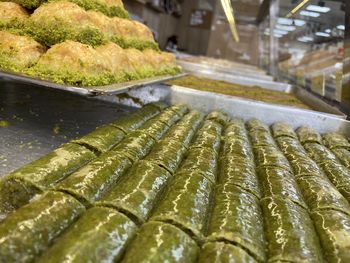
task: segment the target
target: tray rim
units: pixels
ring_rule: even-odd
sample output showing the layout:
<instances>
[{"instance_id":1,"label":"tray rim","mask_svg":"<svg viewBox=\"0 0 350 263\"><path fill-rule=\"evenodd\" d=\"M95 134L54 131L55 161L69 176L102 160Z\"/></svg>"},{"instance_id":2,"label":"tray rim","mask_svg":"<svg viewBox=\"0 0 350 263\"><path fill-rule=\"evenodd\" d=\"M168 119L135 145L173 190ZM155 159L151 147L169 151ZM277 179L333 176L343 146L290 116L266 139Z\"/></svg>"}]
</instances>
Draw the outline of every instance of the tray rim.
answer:
<instances>
[{"instance_id":1,"label":"tray rim","mask_svg":"<svg viewBox=\"0 0 350 263\"><path fill-rule=\"evenodd\" d=\"M61 84L55 83L51 81L39 79L22 74L9 72L0 70L0 78L4 78L8 81L21 82L21 83L30 84L42 87L51 88L77 94L84 96L94 97L104 95L113 95L123 93L128 91L131 89L140 87L159 83L164 82L182 77L187 75L187 73L180 73L176 75L170 75L158 76L139 80L135 80L127 82L108 85L102 86L95 86L83 87L66 84Z\"/></svg>"}]
</instances>

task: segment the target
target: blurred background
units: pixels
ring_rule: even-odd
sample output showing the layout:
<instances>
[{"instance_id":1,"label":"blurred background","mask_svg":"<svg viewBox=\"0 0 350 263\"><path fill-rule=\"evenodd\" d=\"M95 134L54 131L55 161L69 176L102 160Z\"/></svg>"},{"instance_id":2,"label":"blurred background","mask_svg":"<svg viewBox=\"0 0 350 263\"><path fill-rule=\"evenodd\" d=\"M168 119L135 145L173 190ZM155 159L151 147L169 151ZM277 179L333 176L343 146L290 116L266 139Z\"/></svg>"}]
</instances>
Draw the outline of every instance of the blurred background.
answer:
<instances>
[{"instance_id":1,"label":"blurred background","mask_svg":"<svg viewBox=\"0 0 350 263\"><path fill-rule=\"evenodd\" d=\"M349 37L350 1L338 0L231 0L235 22L239 40L234 38L221 1L207 0L194 0L190 1L176 0L124 0L125 6L133 18L143 22L151 28L157 41L162 49L172 49L180 57L191 55L220 58L258 67L264 69L277 80L286 81L303 86L326 99L330 103L340 103L343 110L348 112L350 107L349 82ZM172 43L176 44L174 49Z\"/></svg>"}]
</instances>

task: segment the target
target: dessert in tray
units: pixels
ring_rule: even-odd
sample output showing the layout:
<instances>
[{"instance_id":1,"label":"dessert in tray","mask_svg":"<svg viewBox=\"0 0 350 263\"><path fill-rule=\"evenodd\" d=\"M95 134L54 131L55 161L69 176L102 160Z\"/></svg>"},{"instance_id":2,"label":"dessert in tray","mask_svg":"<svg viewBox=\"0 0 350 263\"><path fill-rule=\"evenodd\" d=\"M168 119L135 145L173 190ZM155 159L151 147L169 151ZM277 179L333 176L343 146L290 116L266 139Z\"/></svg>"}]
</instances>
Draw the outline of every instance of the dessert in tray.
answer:
<instances>
[{"instance_id":1,"label":"dessert in tray","mask_svg":"<svg viewBox=\"0 0 350 263\"><path fill-rule=\"evenodd\" d=\"M171 54L160 51L151 31L143 24L129 19L121 1L97 0L89 1L85 0L61 1L19 0L12 2L0 2L0 70L17 73L62 84L68 84L80 86L100 86L165 75L175 75L181 71L177 65L175 57Z\"/></svg>"},{"instance_id":2,"label":"dessert in tray","mask_svg":"<svg viewBox=\"0 0 350 263\"><path fill-rule=\"evenodd\" d=\"M226 82L190 75L186 76L167 82L172 85L176 85L190 88L202 91L214 92L232 96L236 96L242 98L255 100L272 104L291 106L304 109L310 109L310 107L304 103L298 98L293 94L286 93L284 92L266 89L258 86L252 86Z\"/></svg>"},{"instance_id":3,"label":"dessert in tray","mask_svg":"<svg viewBox=\"0 0 350 263\"><path fill-rule=\"evenodd\" d=\"M239 119L230 119L225 113L218 111L204 115L183 105L167 106L161 103L147 105L125 117L65 144L47 155L2 177L0 184L0 262L195 262L350 262L350 200L349 141L340 134L332 133L322 135L308 127L300 127L295 131L286 123L275 123L270 127L255 118L246 122Z\"/></svg>"}]
</instances>

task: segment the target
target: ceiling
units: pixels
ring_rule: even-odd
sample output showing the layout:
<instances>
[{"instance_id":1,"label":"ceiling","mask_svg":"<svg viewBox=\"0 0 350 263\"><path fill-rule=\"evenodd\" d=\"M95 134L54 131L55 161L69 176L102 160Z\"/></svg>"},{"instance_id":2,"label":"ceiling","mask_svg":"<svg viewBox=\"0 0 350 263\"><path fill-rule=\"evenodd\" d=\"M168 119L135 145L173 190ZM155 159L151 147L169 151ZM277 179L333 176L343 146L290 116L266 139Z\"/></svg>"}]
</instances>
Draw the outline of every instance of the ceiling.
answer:
<instances>
[{"instance_id":1,"label":"ceiling","mask_svg":"<svg viewBox=\"0 0 350 263\"><path fill-rule=\"evenodd\" d=\"M300 11L293 17L295 18L302 19L310 22L311 23L316 23L322 25L336 25L339 23L344 23L344 12L345 11L341 10L342 1L327 1L311 0L300 10L304 10L309 4L317 5L321 2L324 2L324 6L332 9L328 13L322 14L318 18L307 17L300 15ZM280 0L280 16L284 17L302 0Z\"/></svg>"},{"instance_id":2,"label":"ceiling","mask_svg":"<svg viewBox=\"0 0 350 263\"><path fill-rule=\"evenodd\" d=\"M323 43L332 41L336 41L343 38L343 31L335 28L339 25L344 25L345 13L342 9L345 0L310 0L307 4L296 13L292 18L301 20L305 22L305 25L301 26L296 26L297 29L285 35L281 38L281 41L296 41L302 37L313 37L313 43ZM256 24L258 19L261 15L261 13L266 13L262 17L260 21L264 21L263 25L269 28L268 20L270 0L231 0L235 15L236 20L238 24ZM325 7L329 7L330 11L326 13L321 13L320 17L314 17L304 16L300 14L300 11L305 10L308 5L322 5L322 1ZM279 0L279 17L285 18L288 13L299 4L303 0ZM318 36L314 33L329 31L328 29L332 29L331 37ZM218 8L219 15L225 20L225 17L222 8ZM261 11L265 8L265 12Z\"/></svg>"},{"instance_id":3,"label":"ceiling","mask_svg":"<svg viewBox=\"0 0 350 263\"><path fill-rule=\"evenodd\" d=\"M345 19L345 13L342 9L343 1L327 1L311 0L298 12L293 17L293 18L302 20L306 22L305 26L296 28L298 29L288 36L287 35L287 39L298 39L299 37L308 36L312 37L314 39L313 43L324 43L336 40L343 37L343 31L337 29L337 25L344 25ZM302 16L301 11L306 9L308 5L312 5L310 4L319 6L320 4L331 9L326 13L321 13L319 17ZM296 5L300 1L290 0L281 0L280 5L280 11L279 13L281 17L285 17ZM315 32L330 32L331 37L317 36Z\"/></svg>"},{"instance_id":4,"label":"ceiling","mask_svg":"<svg viewBox=\"0 0 350 263\"><path fill-rule=\"evenodd\" d=\"M344 25L345 19L345 15L343 3L345 1L317 0L311 0L290 18L295 20L295 19L303 21L304 25L299 26L295 26L296 29L279 38L285 42L295 41L302 42L298 39L307 37L311 40L303 43L326 43L343 39L344 31L336 28L340 25ZM303 0L280 0L279 9L279 18L284 18ZM322 6L330 8L330 11L326 13L320 13L319 17L313 17L302 15L302 11L307 11L306 8L310 5ZM269 26L267 16L264 22L265 27ZM320 31L322 34L326 33L331 35L329 36L320 36Z\"/></svg>"}]
</instances>

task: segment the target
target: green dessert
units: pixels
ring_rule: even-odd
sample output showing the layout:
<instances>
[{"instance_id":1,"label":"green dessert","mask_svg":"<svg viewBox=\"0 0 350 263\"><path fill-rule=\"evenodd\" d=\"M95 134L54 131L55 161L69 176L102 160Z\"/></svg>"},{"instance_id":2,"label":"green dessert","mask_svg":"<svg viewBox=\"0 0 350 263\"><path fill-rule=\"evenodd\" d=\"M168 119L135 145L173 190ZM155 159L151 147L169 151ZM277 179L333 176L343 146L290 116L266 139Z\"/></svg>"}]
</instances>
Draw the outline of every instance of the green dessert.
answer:
<instances>
[{"instance_id":1,"label":"green dessert","mask_svg":"<svg viewBox=\"0 0 350 263\"><path fill-rule=\"evenodd\" d=\"M300 206L306 209L307 207L303 199L297 184L292 173L290 171L286 170L276 167L265 167L259 169L258 173L261 184L264 197L273 197L275 196L287 200L291 201Z\"/></svg>"},{"instance_id":2,"label":"green dessert","mask_svg":"<svg viewBox=\"0 0 350 263\"><path fill-rule=\"evenodd\" d=\"M185 154L186 150L185 143L191 141L194 134L193 127L189 123L187 127L185 127L181 119L179 123L171 128L166 135L163 140L159 141L152 150L150 154L145 159L149 161L161 166L173 174L176 170L181 162ZM189 115L191 119L191 113L184 117L186 123L188 122L188 118L185 117ZM182 106L178 108L185 112L186 108ZM176 109L174 106L168 109ZM181 136L179 135L178 130L181 131Z\"/></svg>"},{"instance_id":3,"label":"green dessert","mask_svg":"<svg viewBox=\"0 0 350 263\"><path fill-rule=\"evenodd\" d=\"M196 261L199 250L197 245L187 234L176 227L169 224L158 222L150 222L143 225L135 239L128 248L122 261L124 263L132 263L136 262L143 263L156 263L160 262L179 263L190 263Z\"/></svg>"},{"instance_id":4,"label":"green dessert","mask_svg":"<svg viewBox=\"0 0 350 263\"><path fill-rule=\"evenodd\" d=\"M295 156L296 158L301 157L299 158L303 158L307 155L305 150L298 140L298 139L293 138L289 137L279 137L275 139L278 145L281 150L287 157L291 156L291 157Z\"/></svg>"},{"instance_id":5,"label":"green dessert","mask_svg":"<svg viewBox=\"0 0 350 263\"><path fill-rule=\"evenodd\" d=\"M255 169L253 168L255 167L253 159L249 158L248 158L245 156L240 155L245 153L233 152L225 153L224 151L220 158L220 163L224 166L232 166L236 165L240 168L243 167L251 169Z\"/></svg>"},{"instance_id":6,"label":"green dessert","mask_svg":"<svg viewBox=\"0 0 350 263\"><path fill-rule=\"evenodd\" d=\"M276 122L278 123L275 123L271 126L272 132L274 138L284 137L288 137L296 139L298 138L296 134L292 128L290 127L288 123L280 122Z\"/></svg>"},{"instance_id":7,"label":"green dessert","mask_svg":"<svg viewBox=\"0 0 350 263\"><path fill-rule=\"evenodd\" d=\"M303 208L293 202L275 197L273 198L270 197L262 199L261 203L264 217L265 227L265 233L268 244L268 262L323 262L322 254L318 239L312 222L307 211Z\"/></svg>"},{"instance_id":8,"label":"green dessert","mask_svg":"<svg viewBox=\"0 0 350 263\"><path fill-rule=\"evenodd\" d=\"M124 116L112 123L110 125L115 127L121 130L126 134L130 133L130 132L139 128L147 121L156 116L160 113L161 110L156 106L152 104L148 104L139 110L128 115Z\"/></svg>"},{"instance_id":9,"label":"green dessert","mask_svg":"<svg viewBox=\"0 0 350 263\"><path fill-rule=\"evenodd\" d=\"M349 203L350 201L350 185L347 185L338 187L337 188L342 195L348 200Z\"/></svg>"},{"instance_id":10,"label":"green dessert","mask_svg":"<svg viewBox=\"0 0 350 263\"><path fill-rule=\"evenodd\" d=\"M46 1L44 0L15 0L14 2L20 5L30 9L35 8L39 6L44 2Z\"/></svg>"},{"instance_id":11,"label":"green dessert","mask_svg":"<svg viewBox=\"0 0 350 263\"><path fill-rule=\"evenodd\" d=\"M225 136L228 137L243 139L244 139L248 136L247 135L245 127L243 120L239 119L232 119L228 124L225 130Z\"/></svg>"},{"instance_id":12,"label":"green dessert","mask_svg":"<svg viewBox=\"0 0 350 263\"><path fill-rule=\"evenodd\" d=\"M70 174L86 164L93 159L96 158L95 154L84 147L73 143L69 143L64 145L43 157L9 174L9 178L14 178L26 181L31 183L40 189L45 190L52 187L65 178Z\"/></svg>"},{"instance_id":13,"label":"green dessert","mask_svg":"<svg viewBox=\"0 0 350 263\"><path fill-rule=\"evenodd\" d=\"M342 135L338 133L332 132L333 133L328 133L323 136L323 141L326 146L331 149L337 149L341 148L343 149L350 150L350 144L348 140Z\"/></svg>"},{"instance_id":14,"label":"green dessert","mask_svg":"<svg viewBox=\"0 0 350 263\"><path fill-rule=\"evenodd\" d=\"M214 111L207 115L205 119L215 121L223 126L226 126L230 119L230 117L225 112L219 111Z\"/></svg>"},{"instance_id":15,"label":"green dessert","mask_svg":"<svg viewBox=\"0 0 350 263\"><path fill-rule=\"evenodd\" d=\"M94 153L82 146L72 143L68 143L39 159L20 168L4 177L0 184L1 189L0 194L1 205L0 206L0 213L1 217L29 202L30 199L37 193L51 188L81 167L83 166L96 157Z\"/></svg>"},{"instance_id":16,"label":"green dessert","mask_svg":"<svg viewBox=\"0 0 350 263\"><path fill-rule=\"evenodd\" d=\"M276 140L281 150L287 158L290 164L293 169L294 174L297 178L305 176L318 176L322 177L323 173L319 166L308 156L305 150L302 146L297 139L290 138L286 137L281 137Z\"/></svg>"},{"instance_id":17,"label":"green dessert","mask_svg":"<svg viewBox=\"0 0 350 263\"><path fill-rule=\"evenodd\" d=\"M158 120L163 122L170 127L177 122L185 115L186 115L189 110L186 106L182 105L173 105L175 106L171 106L162 111L162 114L160 115Z\"/></svg>"},{"instance_id":18,"label":"green dessert","mask_svg":"<svg viewBox=\"0 0 350 263\"><path fill-rule=\"evenodd\" d=\"M296 132L299 138L299 140L303 145L306 143L315 143L322 144L322 138L320 134L316 132L313 128L304 126L299 128L298 128Z\"/></svg>"},{"instance_id":19,"label":"green dessert","mask_svg":"<svg viewBox=\"0 0 350 263\"><path fill-rule=\"evenodd\" d=\"M165 109L168 108L168 105L162 102L153 102L145 105L134 113L134 114L144 118L145 122L146 121L156 116Z\"/></svg>"},{"instance_id":20,"label":"green dessert","mask_svg":"<svg viewBox=\"0 0 350 263\"><path fill-rule=\"evenodd\" d=\"M25 8L18 4L13 2L1 1L0 2L0 27L5 29L9 27L17 25L21 25L26 22L26 21L29 17L29 13Z\"/></svg>"},{"instance_id":21,"label":"green dessert","mask_svg":"<svg viewBox=\"0 0 350 263\"><path fill-rule=\"evenodd\" d=\"M266 146L262 147L254 148L254 153L257 161L257 165L258 169L269 166L278 167L287 170L291 170L289 163L285 156L274 146Z\"/></svg>"},{"instance_id":22,"label":"green dessert","mask_svg":"<svg viewBox=\"0 0 350 263\"><path fill-rule=\"evenodd\" d=\"M214 183L215 183L217 175L217 160L218 158L216 152L209 148L191 148L188 152L186 159L183 162L180 168L179 167L179 171L184 173L194 171L198 173L202 174Z\"/></svg>"},{"instance_id":23,"label":"green dessert","mask_svg":"<svg viewBox=\"0 0 350 263\"><path fill-rule=\"evenodd\" d=\"M16 34L16 32L12 32L0 31L0 66L2 70L16 72L21 72L36 64L47 49L44 46L37 42L33 38L26 36L21 36ZM23 25L9 21L7 25L18 25L19 28ZM3 27L5 22L1 20L0 16L0 30ZM0 11L0 15L4 15L1 13Z\"/></svg>"},{"instance_id":24,"label":"green dessert","mask_svg":"<svg viewBox=\"0 0 350 263\"><path fill-rule=\"evenodd\" d=\"M213 92L242 98L252 100L256 100L269 103L270 104L277 104L291 106L300 108L305 109L310 109L310 107L297 98L294 94L263 88L258 86L240 85L239 84L222 81L214 80L209 78L205 78L192 75L189 75L184 77L170 81L170 84L194 89L202 91ZM214 66L211 62L206 65Z\"/></svg>"},{"instance_id":25,"label":"green dessert","mask_svg":"<svg viewBox=\"0 0 350 263\"><path fill-rule=\"evenodd\" d=\"M270 132L263 131L259 130L254 130L249 132L250 141L254 147L267 146L271 146L275 145L275 143L272 137Z\"/></svg>"},{"instance_id":26,"label":"green dessert","mask_svg":"<svg viewBox=\"0 0 350 263\"><path fill-rule=\"evenodd\" d=\"M221 161L219 177L219 183L228 183L239 187L256 196L257 198L261 198L262 195L258 179L255 173L254 165L251 166L249 162L246 164L235 161L231 162L226 162L224 157Z\"/></svg>"},{"instance_id":27,"label":"green dessert","mask_svg":"<svg viewBox=\"0 0 350 263\"><path fill-rule=\"evenodd\" d=\"M209 242L211 243L206 243L202 246L198 261L200 263L257 263L257 261L243 249L237 246L236 246L222 242Z\"/></svg>"},{"instance_id":28,"label":"green dessert","mask_svg":"<svg viewBox=\"0 0 350 263\"><path fill-rule=\"evenodd\" d=\"M229 137L225 136L225 142L223 148L223 154L229 156L234 156L253 160L254 157L249 143L247 139L233 139Z\"/></svg>"},{"instance_id":29,"label":"green dessert","mask_svg":"<svg viewBox=\"0 0 350 263\"><path fill-rule=\"evenodd\" d=\"M89 148L91 148L100 153L103 153L111 149L121 141L125 137L125 133L123 132L119 129L111 125L106 125L96 129L96 130L80 138L73 141L74 142L81 145L86 146Z\"/></svg>"},{"instance_id":30,"label":"green dessert","mask_svg":"<svg viewBox=\"0 0 350 263\"><path fill-rule=\"evenodd\" d=\"M46 3L42 5L34 11L23 28L18 33L22 35L28 35L40 43L46 46L51 47L57 44L67 41L72 41L93 46L97 46L105 44L111 38L106 35L103 28L97 23L97 19L92 19L86 11L75 4L65 1L61 1L54 3ZM103 15L96 13L103 24ZM58 11L65 8L67 12L63 14ZM77 19L81 15L80 22Z\"/></svg>"},{"instance_id":31,"label":"green dessert","mask_svg":"<svg viewBox=\"0 0 350 263\"><path fill-rule=\"evenodd\" d=\"M166 137L166 138L162 140L157 144L155 146L152 150L152 152L144 159L159 165L167 170L172 174L176 171L180 164L183 159L186 152L186 147L180 142L175 141L170 138Z\"/></svg>"},{"instance_id":32,"label":"green dessert","mask_svg":"<svg viewBox=\"0 0 350 263\"><path fill-rule=\"evenodd\" d=\"M206 148L211 149L216 152L215 153L219 154L220 147L221 143L221 134L211 134L207 132L200 130L199 130L193 142L190 146L190 149L204 149Z\"/></svg>"},{"instance_id":33,"label":"green dessert","mask_svg":"<svg viewBox=\"0 0 350 263\"><path fill-rule=\"evenodd\" d=\"M59 191L62 191L70 194L87 206L91 206L95 202L104 196L104 194L114 186L116 182L132 165L132 164L128 157L122 154L117 154L112 151L103 154L88 164L80 169L58 184L55 189Z\"/></svg>"},{"instance_id":34,"label":"green dessert","mask_svg":"<svg viewBox=\"0 0 350 263\"><path fill-rule=\"evenodd\" d=\"M53 1L40 5L30 17L29 22L24 29L25 33L30 35L47 46L51 46L55 44L70 40L94 46L103 44L108 40L113 42L124 48L138 48L143 50L145 48L153 48L159 50L158 46L154 41L153 36L150 30L142 24L138 22L116 17L111 18L99 12L89 10L87 11L75 3L64 1ZM59 12L64 9L67 12ZM84 0L79 0L79 4Z\"/></svg>"},{"instance_id":35,"label":"green dessert","mask_svg":"<svg viewBox=\"0 0 350 263\"><path fill-rule=\"evenodd\" d=\"M225 241L240 246L250 253L258 262L266 262L263 222L263 218L258 199L250 193L236 186L224 183L226 184L217 185L214 206L207 236L208 241Z\"/></svg>"},{"instance_id":36,"label":"green dessert","mask_svg":"<svg viewBox=\"0 0 350 263\"><path fill-rule=\"evenodd\" d=\"M199 240L203 239L204 232L206 228L209 214L210 203L213 190L213 183L202 175L194 172L190 177L185 176L188 174L176 174L170 185L166 194L154 212L151 218L152 221L160 221L170 223L180 227L180 228L186 232L190 232L193 237Z\"/></svg>"},{"instance_id":37,"label":"green dessert","mask_svg":"<svg viewBox=\"0 0 350 263\"><path fill-rule=\"evenodd\" d=\"M115 147L112 151L116 153L124 154L128 157L129 157L132 162L134 162L143 158L149 153L155 142L150 136L142 132L137 130L127 135L125 139Z\"/></svg>"},{"instance_id":38,"label":"green dessert","mask_svg":"<svg viewBox=\"0 0 350 263\"><path fill-rule=\"evenodd\" d=\"M166 109L158 116L157 120L164 123L165 124L170 127L180 120L183 115L179 115L179 113L178 113L173 110L172 111L172 107L170 107Z\"/></svg>"},{"instance_id":39,"label":"green dessert","mask_svg":"<svg viewBox=\"0 0 350 263\"><path fill-rule=\"evenodd\" d=\"M148 121L138 129L140 131L147 134L148 135L153 139L156 141L161 139L168 131L169 130L169 126L164 123L157 120L158 119L156 116L155 118Z\"/></svg>"},{"instance_id":40,"label":"green dessert","mask_svg":"<svg viewBox=\"0 0 350 263\"><path fill-rule=\"evenodd\" d=\"M115 262L120 260L127 246L135 235L138 227L126 216L109 208L95 207L86 211L83 216L64 232L54 243L37 261L41 263L55 263L68 262L75 263L98 262Z\"/></svg>"},{"instance_id":41,"label":"green dessert","mask_svg":"<svg viewBox=\"0 0 350 263\"><path fill-rule=\"evenodd\" d=\"M187 105L185 104L176 104L178 105L174 105L170 107L169 106L169 110L170 110L177 113L178 115L182 116L189 112L189 109Z\"/></svg>"},{"instance_id":42,"label":"green dessert","mask_svg":"<svg viewBox=\"0 0 350 263\"><path fill-rule=\"evenodd\" d=\"M38 62L24 73L34 78L46 80L61 84L68 84L76 86L100 86L118 82L123 82L128 81L124 68L117 71L111 63L111 59L101 52L91 46L76 41L68 40L54 45L44 54L40 58ZM112 54L113 60L120 60L121 56L114 54ZM44 29L43 29L47 34L51 34ZM117 49L122 49L118 47L114 44Z\"/></svg>"},{"instance_id":43,"label":"green dessert","mask_svg":"<svg viewBox=\"0 0 350 263\"><path fill-rule=\"evenodd\" d=\"M304 146L309 156L318 164L322 164L326 162L331 162L338 163L338 160L334 154L328 149L324 146L319 144L313 143L305 143Z\"/></svg>"},{"instance_id":44,"label":"green dessert","mask_svg":"<svg viewBox=\"0 0 350 263\"><path fill-rule=\"evenodd\" d=\"M151 40L152 41L147 40L143 40L136 37L126 37L114 35L110 37L110 41L118 45L119 46L124 49L134 48L141 51L153 50L157 52L160 51L158 44L155 41Z\"/></svg>"},{"instance_id":45,"label":"green dessert","mask_svg":"<svg viewBox=\"0 0 350 263\"><path fill-rule=\"evenodd\" d=\"M321 177L307 176L309 177L302 177L297 180L299 186L303 194L303 196L308 206L312 212L323 210L329 211L336 210L350 215L350 206L348 202L330 182L327 178Z\"/></svg>"},{"instance_id":46,"label":"green dessert","mask_svg":"<svg viewBox=\"0 0 350 263\"><path fill-rule=\"evenodd\" d=\"M0 225L0 261L9 263L26 262L32 262L51 245L54 239L58 236L85 211L84 206L75 199L69 195L57 192L48 192L29 204L22 207L7 217Z\"/></svg>"},{"instance_id":47,"label":"green dessert","mask_svg":"<svg viewBox=\"0 0 350 263\"><path fill-rule=\"evenodd\" d=\"M40 194L42 191L30 183L14 178L9 178L5 177L0 180L0 222L11 212L28 203L36 194Z\"/></svg>"},{"instance_id":48,"label":"green dessert","mask_svg":"<svg viewBox=\"0 0 350 263\"><path fill-rule=\"evenodd\" d=\"M215 153L219 154L220 147L221 143L221 134L223 129L221 125L217 123L212 121L206 120L198 131L194 138L194 139L190 147L192 149L212 149Z\"/></svg>"},{"instance_id":49,"label":"green dessert","mask_svg":"<svg viewBox=\"0 0 350 263\"><path fill-rule=\"evenodd\" d=\"M318 176L322 177L324 174L320 168L314 161L305 157L305 159L296 159L292 161L290 161L291 166L292 166L294 171L294 175L298 178L298 177L309 176Z\"/></svg>"},{"instance_id":50,"label":"green dessert","mask_svg":"<svg viewBox=\"0 0 350 263\"><path fill-rule=\"evenodd\" d=\"M350 218L348 215L338 211L318 211L310 214L313 220L320 239L327 262L333 263L338 262L350 262Z\"/></svg>"},{"instance_id":51,"label":"green dessert","mask_svg":"<svg viewBox=\"0 0 350 263\"><path fill-rule=\"evenodd\" d=\"M246 129L249 131L247 132L258 131L265 132L269 132L269 127L265 124L259 120L254 118L252 119L251 119L245 123L246 127Z\"/></svg>"},{"instance_id":52,"label":"green dessert","mask_svg":"<svg viewBox=\"0 0 350 263\"><path fill-rule=\"evenodd\" d=\"M181 120L176 127L170 129L167 135L168 138L172 138L175 141L181 142L182 143L184 147L188 148L191 141L195 133L191 125L187 125L187 126L182 125ZM187 116L186 114L185 118Z\"/></svg>"},{"instance_id":53,"label":"green dessert","mask_svg":"<svg viewBox=\"0 0 350 263\"><path fill-rule=\"evenodd\" d=\"M129 17L128 12L125 10L123 4L121 0L115 0L111 1L105 0L94 0L90 1L86 0L70 0L70 2L74 3L82 7L86 10L91 10L100 12L110 17L130 18ZM62 0L49 0L49 2L60 1ZM20 1L25 1L23 0L17 0Z\"/></svg>"},{"instance_id":54,"label":"green dessert","mask_svg":"<svg viewBox=\"0 0 350 263\"><path fill-rule=\"evenodd\" d=\"M151 107L156 108L161 111L167 108L168 108L168 104L164 103L166 102L159 101L155 101L150 103L149 103L145 105L142 109L142 110L148 107Z\"/></svg>"},{"instance_id":55,"label":"green dessert","mask_svg":"<svg viewBox=\"0 0 350 263\"><path fill-rule=\"evenodd\" d=\"M196 131L202 122L203 120L203 114L195 110L190 110L187 115L184 116L181 121L181 126L186 127L190 127L194 130L192 131Z\"/></svg>"},{"instance_id":56,"label":"green dessert","mask_svg":"<svg viewBox=\"0 0 350 263\"><path fill-rule=\"evenodd\" d=\"M320 165L323 170L326 174L332 183L337 187L342 187L350 185L350 171L339 163L333 162L328 162Z\"/></svg>"},{"instance_id":57,"label":"green dessert","mask_svg":"<svg viewBox=\"0 0 350 263\"><path fill-rule=\"evenodd\" d=\"M179 121L177 126L170 129L168 135L166 135L170 138L173 138L174 140L179 141L183 143L185 147L188 147L203 118L201 114L200 114L196 111L191 111L187 114Z\"/></svg>"},{"instance_id":58,"label":"green dessert","mask_svg":"<svg viewBox=\"0 0 350 263\"><path fill-rule=\"evenodd\" d=\"M347 168L350 169L350 151L346 149L342 148L335 148L337 149L332 149L332 151L337 158L338 158L342 165L343 165Z\"/></svg>"},{"instance_id":59,"label":"green dessert","mask_svg":"<svg viewBox=\"0 0 350 263\"><path fill-rule=\"evenodd\" d=\"M261 198L261 193L258 180L255 171L254 156L249 142L247 133L244 124L241 120L232 120L225 131L225 140L222 152L222 156L220 159L220 167L219 182L222 183L235 185L245 190L259 198Z\"/></svg>"},{"instance_id":60,"label":"green dessert","mask_svg":"<svg viewBox=\"0 0 350 263\"><path fill-rule=\"evenodd\" d=\"M201 128L201 129L205 130L206 133L213 134L221 134L223 130L223 126L217 122L210 120L204 120L203 124Z\"/></svg>"},{"instance_id":61,"label":"green dessert","mask_svg":"<svg viewBox=\"0 0 350 263\"><path fill-rule=\"evenodd\" d=\"M145 161L138 161L132 168L113 188L97 205L102 206L111 207L123 212L128 215L140 224L144 223L148 218L152 210L157 203L171 175L168 171L155 164Z\"/></svg>"}]
</instances>

